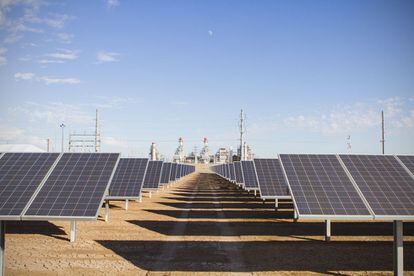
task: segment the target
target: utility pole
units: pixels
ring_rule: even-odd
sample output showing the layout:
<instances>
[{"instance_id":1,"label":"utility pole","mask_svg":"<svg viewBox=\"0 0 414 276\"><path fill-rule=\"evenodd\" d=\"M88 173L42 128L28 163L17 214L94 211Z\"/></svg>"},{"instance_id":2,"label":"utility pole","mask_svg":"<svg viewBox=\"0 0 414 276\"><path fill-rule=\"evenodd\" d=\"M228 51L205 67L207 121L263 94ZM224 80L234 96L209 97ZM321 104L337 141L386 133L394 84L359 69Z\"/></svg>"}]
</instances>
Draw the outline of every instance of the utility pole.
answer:
<instances>
[{"instance_id":1,"label":"utility pole","mask_svg":"<svg viewBox=\"0 0 414 276\"><path fill-rule=\"evenodd\" d=\"M384 120L384 112L382 109L381 114L381 119L382 125L381 123L382 128L381 128L382 130L381 139L380 143L381 141L382 150L382 154L385 154L385 137Z\"/></svg>"},{"instance_id":2,"label":"utility pole","mask_svg":"<svg viewBox=\"0 0 414 276\"><path fill-rule=\"evenodd\" d=\"M240 158L241 160L245 160L244 140L244 131L245 133L244 126L244 118L243 109L241 109L240 116L240 121L239 125L240 133Z\"/></svg>"},{"instance_id":3,"label":"utility pole","mask_svg":"<svg viewBox=\"0 0 414 276\"><path fill-rule=\"evenodd\" d=\"M61 152L64 152L64 129L66 126L63 122L60 126L62 130L61 147Z\"/></svg>"},{"instance_id":4,"label":"utility pole","mask_svg":"<svg viewBox=\"0 0 414 276\"><path fill-rule=\"evenodd\" d=\"M352 153L351 137L351 136L352 135L348 135L347 138L347 151L348 153Z\"/></svg>"},{"instance_id":5,"label":"utility pole","mask_svg":"<svg viewBox=\"0 0 414 276\"><path fill-rule=\"evenodd\" d=\"M50 152L50 139L48 138L46 139L47 145L47 152Z\"/></svg>"},{"instance_id":6,"label":"utility pole","mask_svg":"<svg viewBox=\"0 0 414 276\"><path fill-rule=\"evenodd\" d=\"M95 128L95 152L99 152L100 150L100 140L99 123L99 118L98 109L96 109L96 113Z\"/></svg>"}]
</instances>

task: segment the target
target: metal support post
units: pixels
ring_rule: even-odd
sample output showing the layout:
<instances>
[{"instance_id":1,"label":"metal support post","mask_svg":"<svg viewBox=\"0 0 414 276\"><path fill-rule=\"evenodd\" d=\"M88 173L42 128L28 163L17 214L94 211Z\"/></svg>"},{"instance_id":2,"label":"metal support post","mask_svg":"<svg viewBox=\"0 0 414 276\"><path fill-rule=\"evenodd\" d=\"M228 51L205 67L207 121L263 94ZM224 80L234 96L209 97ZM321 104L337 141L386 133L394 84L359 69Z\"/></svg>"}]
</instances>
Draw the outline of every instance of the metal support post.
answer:
<instances>
[{"instance_id":1,"label":"metal support post","mask_svg":"<svg viewBox=\"0 0 414 276\"><path fill-rule=\"evenodd\" d=\"M298 215L296 209L294 209L294 222L297 222L298 218Z\"/></svg>"},{"instance_id":2,"label":"metal support post","mask_svg":"<svg viewBox=\"0 0 414 276\"><path fill-rule=\"evenodd\" d=\"M275 209L279 208L278 207L278 200L276 197L275 202Z\"/></svg>"},{"instance_id":3,"label":"metal support post","mask_svg":"<svg viewBox=\"0 0 414 276\"><path fill-rule=\"evenodd\" d=\"M5 236L5 221L0 221L0 274L1 276L5 275Z\"/></svg>"},{"instance_id":4,"label":"metal support post","mask_svg":"<svg viewBox=\"0 0 414 276\"><path fill-rule=\"evenodd\" d=\"M393 257L394 275L402 276L403 274L404 267L403 266L403 222L401 221L393 221L393 232L394 236L393 249Z\"/></svg>"},{"instance_id":5,"label":"metal support post","mask_svg":"<svg viewBox=\"0 0 414 276\"><path fill-rule=\"evenodd\" d=\"M125 201L125 210L128 210L129 201L127 198Z\"/></svg>"},{"instance_id":6,"label":"metal support post","mask_svg":"<svg viewBox=\"0 0 414 276\"><path fill-rule=\"evenodd\" d=\"M152 196L152 192L150 190L149 192L149 198L153 197Z\"/></svg>"},{"instance_id":7,"label":"metal support post","mask_svg":"<svg viewBox=\"0 0 414 276\"><path fill-rule=\"evenodd\" d=\"M76 241L76 222L75 220L71 220L70 225L70 242L72 242L72 243Z\"/></svg>"},{"instance_id":8,"label":"metal support post","mask_svg":"<svg viewBox=\"0 0 414 276\"><path fill-rule=\"evenodd\" d=\"M326 228L325 237L325 241L329 242L331 238L331 221L329 220L325 220Z\"/></svg>"},{"instance_id":9,"label":"metal support post","mask_svg":"<svg viewBox=\"0 0 414 276\"><path fill-rule=\"evenodd\" d=\"M105 203L105 222L108 222L109 220L109 200L106 200Z\"/></svg>"}]
</instances>

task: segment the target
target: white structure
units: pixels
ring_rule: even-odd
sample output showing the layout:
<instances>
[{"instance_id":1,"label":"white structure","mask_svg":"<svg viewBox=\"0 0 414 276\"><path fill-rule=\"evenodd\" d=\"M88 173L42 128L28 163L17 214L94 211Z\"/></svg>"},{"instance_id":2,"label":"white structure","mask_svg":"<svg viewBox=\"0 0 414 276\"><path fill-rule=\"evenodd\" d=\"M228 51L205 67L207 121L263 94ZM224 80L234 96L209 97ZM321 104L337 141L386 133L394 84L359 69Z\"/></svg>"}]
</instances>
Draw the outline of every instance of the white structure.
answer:
<instances>
[{"instance_id":1,"label":"white structure","mask_svg":"<svg viewBox=\"0 0 414 276\"><path fill-rule=\"evenodd\" d=\"M149 154L150 160L156 161L154 160L160 160L160 155L156 145L156 143L152 142L150 149L150 153Z\"/></svg>"},{"instance_id":2,"label":"white structure","mask_svg":"<svg viewBox=\"0 0 414 276\"><path fill-rule=\"evenodd\" d=\"M229 161L229 151L225 148L220 148L217 152L215 157L216 163L225 163Z\"/></svg>"},{"instance_id":3,"label":"white structure","mask_svg":"<svg viewBox=\"0 0 414 276\"><path fill-rule=\"evenodd\" d=\"M206 164L208 164L209 163L211 158L210 157L210 153L208 143L208 139L206 138L204 138L203 143L204 145L201 151L200 152L200 162Z\"/></svg>"},{"instance_id":4,"label":"white structure","mask_svg":"<svg viewBox=\"0 0 414 276\"><path fill-rule=\"evenodd\" d=\"M178 163L183 163L185 161L185 157L183 145L183 139L181 136L179 139L179 145L173 157L173 162Z\"/></svg>"},{"instance_id":5,"label":"white structure","mask_svg":"<svg viewBox=\"0 0 414 276\"><path fill-rule=\"evenodd\" d=\"M0 147L0 152L44 152L46 151L36 146L28 144L1 144Z\"/></svg>"}]
</instances>

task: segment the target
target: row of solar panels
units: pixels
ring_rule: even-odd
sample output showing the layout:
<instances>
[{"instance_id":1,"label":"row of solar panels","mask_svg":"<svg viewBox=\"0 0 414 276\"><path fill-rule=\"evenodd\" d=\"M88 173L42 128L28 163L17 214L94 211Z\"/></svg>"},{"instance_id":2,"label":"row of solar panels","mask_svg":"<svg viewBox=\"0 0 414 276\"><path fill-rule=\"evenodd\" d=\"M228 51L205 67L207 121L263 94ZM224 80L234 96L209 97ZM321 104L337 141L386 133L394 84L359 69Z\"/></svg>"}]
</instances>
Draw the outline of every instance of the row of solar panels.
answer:
<instances>
[{"instance_id":1,"label":"row of solar panels","mask_svg":"<svg viewBox=\"0 0 414 276\"><path fill-rule=\"evenodd\" d=\"M140 197L141 187L145 189L156 189L159 185L173 181L194 171L194 167L188 165L165 163L161 161L148 161L148 159L130 158L122 159L118 153L0 153L0 220L47 220L58 219L75 220L96 219L105 197L130 198Z\"/></svg>"},{"instance_id":2,"label":"row of solar panels","mask_svg":"<svg viewBox=\"0 0 414 276\"><path fill-rule=\"evenodd\" d=\"M247 190L259 190L261 195L265 199L292 198L298 218L343 219L372 219L395 220L414 220L414 156L372 155L338 155L280 154L277 159L257 159L213 166L212 170L219 175L242 186Z\"/></svg>"}]
</instances>

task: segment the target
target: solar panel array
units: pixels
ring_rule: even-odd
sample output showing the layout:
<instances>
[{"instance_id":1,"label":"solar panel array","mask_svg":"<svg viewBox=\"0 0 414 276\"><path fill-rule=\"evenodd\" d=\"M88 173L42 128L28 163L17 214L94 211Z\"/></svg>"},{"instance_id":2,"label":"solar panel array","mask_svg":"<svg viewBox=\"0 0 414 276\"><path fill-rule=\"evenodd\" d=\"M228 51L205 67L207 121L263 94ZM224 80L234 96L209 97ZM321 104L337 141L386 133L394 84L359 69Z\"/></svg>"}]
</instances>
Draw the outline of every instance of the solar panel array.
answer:
<instances>
[{"instance_id":1,"label":"solar panel array","mask_svg":"<svg viewBox=\"0 0 414 276\"><path fill-rule=\"evenodd\" d=\"M172 163L166 162L163 166L161 175L161 179L160 183L163 184L168 184L170 181L170 177L172 165Z\"/></svg>"},{"instance_id":2,"label":"solar panel array","mask_svg":"<svg viewBox=\"0 0 414 276\"><path fill-rule=\"evenodd\" d=\"M24 215L25 218L46 218L50 219L69 218L96 218L115 168L119 158L119 154L109 153L64 153L36 196L28 209Z\"/></svg>"},{"instance_id":3,"label":"solar panel array","mask_svg":"<svg viewBox=\"0 0 414 276\"><path fill-rule=\"evenodd\" d=\"M0 160L0 217L7 217L7 219L12 219L12 217L19 219L24 209L47 174L58 157L59 153L6 153Z\"/></svg>"},{"instance_id":4,"label":"solar panel array","mask_svg":"<svg viewBox=\"0 0 414 276\"><path fill-rule=\"evenodd\" d=\"M280 154L280 159L287 177L290 189L295 202L298 214L304 216L310 216L314 215L321 216L370 216L370 213L365 205L363 200L359 194L335 155Z\"/></svg>"},{"instance_id":5,"label":"solar panel array","mask_svg":"<svg viewBox=\"0 0 414 276\"><path fill-rule=\"evenodd\" d=\"M160 183L161 173L163 165L163 161L149 161L147 168L147 169L144 180L143 189L158 189Z\"/></svg>"},{"instance_id":6,"label":"solar panel array","mask_svg":"<svg viewBox=\"0 0 414 276\"><path fill-rule=\"evenodd\" d=\"M172 163L170 175L170 182L176 181L175 180L176 173L177 169L177 165L179 164L175 163Z\"/></svg>"},{"instance_id":7,"label":"solar panel array","mask_svg":"<svg viewBox=\"0 0 414 276\"><path fill-rule=\"evenodd\" d=\"M243 173L244 185L245 189L249 190L254 189L258 189L258 185L256 172L253 161L241 161L242 169Z\"/></svg>"},{"instance_id":8,"label":"solar panel array","mask_svg":"<svg viewBox=\"0 0 414 276\"><path fill-rule=\"evenodd\" d=\"M260 193L262 198L289 198L290 196L288 189L287 183L285 178L283 170L278 159L254 159Z\"/></svg>"},{"instance_id":9,"label":"solar panel array","mask_svg":"<svg viewBox=\"0 0 414 276\"><path fill-rule=\"evenodd\" d=\"M175 179L176 180L178 180L180 178L181 174L182 164L177 164Z\"/></svg>"},{"instance_id":10,"label":"solar panel array","mask_svg":"<svg viewBox=\"0 0 414 276\"><path fill-rule=\"evenodd\" d=\"M229 169L230 179L231 181L235 181L235 174L234 163L230 163L229 165Z\"/></svg>"},{"instance_id":11,"label":"solar panel array","mask_svg":"<svg viewBox=\"0 0 414 276\"><path fill-rule=\"evenodd\" d=\"M381 217L414 216L414 180L394 156L362 155L340 155L341 159L360 190L362 194L368 203L376 217Z\"/></svg>"},{"instance_id":12,"label":"solar panel array","mask_svg":"<svg viewBox=\"0 0 414 276\"><path fill-rule=\"evenodd\" d=\"M235 163L234 161L235 175L236 183L241 184L245 183L244 182L242 169L241 164L241 162L240 161L236 161Z\"/></svg>"},{"instance_id":13,"label":"solar panel array","mask_svg":"<svg viewBox=\"0 0 414 276\"><path fill-rule=\"evenodd\" d=\"M140 196L144 178L148 162L148 158L121 158L119 162L109 188L109 195L105 198L110 199L128 199L139 198Z\"/></svg>"}]
</instances>

